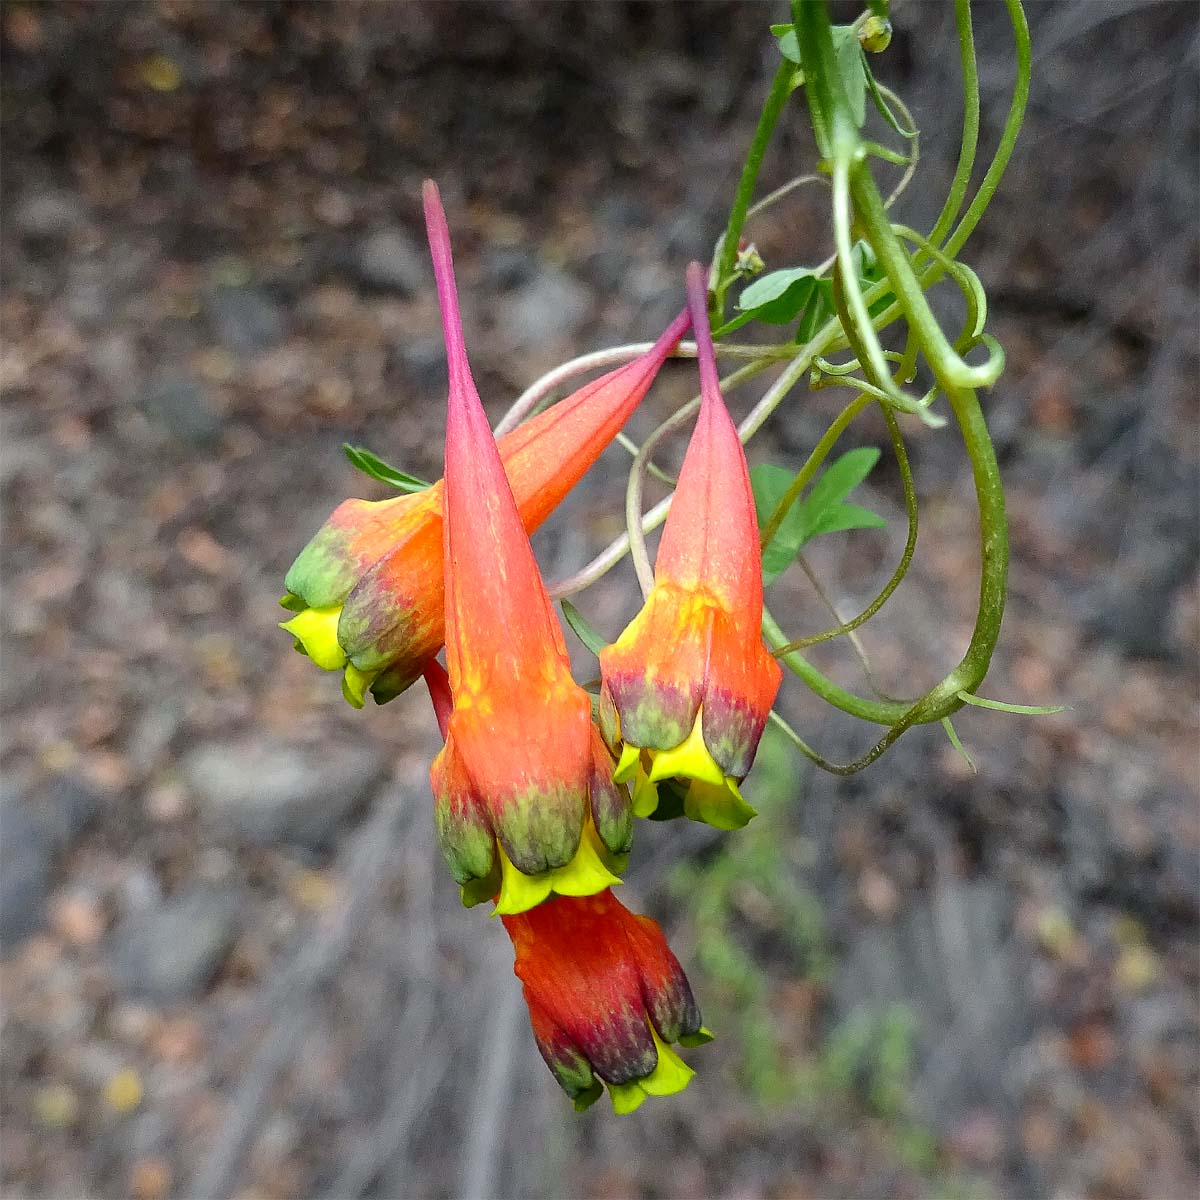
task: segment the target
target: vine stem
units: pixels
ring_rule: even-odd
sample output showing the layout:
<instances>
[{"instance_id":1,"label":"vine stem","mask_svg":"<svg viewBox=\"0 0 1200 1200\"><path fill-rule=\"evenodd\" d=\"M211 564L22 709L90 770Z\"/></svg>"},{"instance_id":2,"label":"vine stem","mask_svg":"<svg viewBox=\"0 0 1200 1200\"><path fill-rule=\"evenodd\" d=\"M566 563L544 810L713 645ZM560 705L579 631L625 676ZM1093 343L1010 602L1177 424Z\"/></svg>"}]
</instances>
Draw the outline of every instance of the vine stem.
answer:
<instances>
[{"instance_id":1,"label":"vine stem","mask_svg":"<svg viewBox=\"0 0 1200 1200\"><path fill-rule=\"evenodd\" d=\"M724 321L724 298L734 275L739 240L750 206L761 165L780 113L793 88L796 73L794 65L784 59L777 70L761 114L739 181L725 230L718 241L710 274L709 287L712 324L719 327Z\"/></svg>"},{"instance_id":2,"label":"vine stem","mask_svg":"<svg viewBox=\"0 0 1200 1200\"><path fill-rule=\"evenodd\" d=\"M870 765L911 725L944 718L961 706L960 692L973 692L986 673L999 633L1007 586L1008 539L1003 492L994 450L973 386L976 370L965 364L948 342L930 309L920 280L891 223L850 117L833 50L828 11L820 0L791 0L812 118L819 145L832 162L834 185L834 221L845 310L845 335L871 380L881 388L891 383L875 332L866 300L849 268L849 201L895 296L895 308L904 315L955 415L972 468L980 526L981 556L980 600L970 643L958 666L892 722L881 738L855 762L834 768L840 775ZM1008 158L1003 143L984 182L1002 169ZM1018 0L1007 0L1015 28L1024 21ZM859 710L879 709L859 697L847 697ZM960 226L977 217L974 201ZM1024 111L1016 95L1012 111ZM1022 91L1019 64L1017 93Z\"/></svg>"},{"instance_id":3,"label":"vine stem","mask_svg":"<svg viewBox=\"0 0 1200 1200\"><path fill-rule=\"evenodd\" d=\"M852 196L860 221L876 200L885 220L868 228L868 239L882 262L881 244L891 240L885 271L888 277L862 294L854 278L841 299L860 298L866 309L892 291L895 298L884 311L855 325L875 332L904 315L917 327L917 341L928 353L961 431L971 462L980 514L982 558L979 613L970 644L959 666L916 702L873 701L858 697L833 683L796 651L781 651L781 660L816 693L845 712L889 727L883 737L856 762L839 766L808 753L825 768L843 774L868 765L911 725L940 719L963 704L958 693L973 690L986 672L1003 612L1007 562L1007 525L995 456L977 398L965 377L972 373L949 346L939 327L935 331L922 319L929 310L922 292L946 274L943 266L935 261L918 277L886 219L886 209L862 160L844 154L847 138L857 142L856 132L845 124L840 83L830 56L808 79L814 127L828 157L845 163L844 196ZM944 253L954 255L973 230L994 193L1009 160L1028 100L1030 56L1028 28L1019 0L1006 0L1017 47L1017 83L1000 143L974 199L947 242ZM852 346L838 320L830 320L790 365L775 387L796 372L776 399L772 388L743 424L751 436L808 366L814 353L828 353L848 344L862 359L861 346ZM619 538L578 575L559 584L553 594L570 594L598 578L628 552L629 538ZM763 634L776 649L788 646L787 636L764 608ZM823 3L794 4L797 28L806 23L804 8L829 25ZM662 523L670 502L668 497L641 519L640 528L647 531ZM758 167L743 172L747 201L743 212L729 223L740 235ZM716 261L736 262L736 242L721 241ZM848 204L840 213L848 230ZM960 164L956 174L970 175ZM843 153L829 153L837 144Z\"/></svg>"},{"instance_id":4,"label":"vine stem","mask_svg":"<svg viewBox=\"0 0 1200 1200\"><path fill-rule=\"evenodd\" d=\"M499 437L509 432L534 412L543 401L565 382L600 368L618 366L633 360L650 351L655 343L642 342L615 346L579 356L561 364L537 379L519 395L495 427L494 436ZM724 343L716 346L717 356L772 362L790 357L795 348L789 345L752 345ZM668 357L685 359L696 358L696 347L693 341L682 341Z\"/></svg>"},{"instance_id":5,"label":"vine stem","mask_svg":"<svg viewBox=\"0 0 1200 1200\"><path fill-rule=\"evenodd\" d=\"M955 0L955 12L964 95L964 117L960 154L952 182L941 212L929 235L929 241L936 245L944 238L960 209L971 176L978 140L980 113L980 97L973 36L970 0Z\"/></svg>"}]
</instances>

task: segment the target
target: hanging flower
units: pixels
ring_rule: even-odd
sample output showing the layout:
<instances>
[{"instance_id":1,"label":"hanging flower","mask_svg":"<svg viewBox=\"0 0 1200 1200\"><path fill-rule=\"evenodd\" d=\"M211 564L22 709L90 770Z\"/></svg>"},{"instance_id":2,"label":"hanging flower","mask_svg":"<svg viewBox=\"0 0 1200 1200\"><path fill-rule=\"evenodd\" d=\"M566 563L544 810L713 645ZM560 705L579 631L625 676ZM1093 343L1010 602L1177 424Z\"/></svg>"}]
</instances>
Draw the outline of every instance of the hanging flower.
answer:
<instances>
[{"instance_id":1,"label":"hanging flower","mask_svg":"<svg viewBox=\"0 0 1200 1200\"><path fill-rule=\"evenodd\" d=\"M687 979L658 925L650 918L631 913L607 890L586 898L554 898L526 913L502 918L515 949L515 974L521 979L537 1047L558 1082L580 1111L595 1101L606 1085L615 1112L624 1114L638 1108L648 1095L669 1095L684 1089L694 1073L670 1046L671 1042L693 1047L712 1039L704 1027Z\"/></svg>"},{"instance_id":2,"label":"hanging flower","mask_svg":"<svg viewBox=\"0 0 1200 1200\"><path fill-rule=\"evenodd\" d=\"M641 611L613 644L600 653L602 688L600 718L607 742L620 753L617 780L635 780L634 811L644 816L680 798L685 815L726 829L744 826L755 813L740 795L739 784L748 772L781 680L781 670L761 641L763 593L757 522L745 455L719 389L701 269L694 263L688 273L688 300L698 348L702 403L658 548L653 587ZM672 780L665 796L655 785Z\"/></svg>"},{"instance_id":3,"label":"hanging flower","mask_svg":"<svg viewBox=\"0 0 1200 1200\"><path fill-rule=\"evenodd\" d=\"M442 481L420 492L377 502L349 499L338 506L286 573L284 605L297 613L282 625L319 668L343 671L343 692L350 703L361 708L367 688L381 704L408 688L444 642L442 548ZM590 383L499 439L499 451L525 531L536 529L609 445L643 397L691 322L687 312L681 313L646 354Z\"/></svg>"},{"instance_id":4,"label":"hanging flower","mask_svg":"<svg viewBox=\"0 0 1200 1200\"><path fill-rule=\"evenodd\" d=\"M615 872L632 839L632 817L626 791L612 782L612 758L592 722L590 696L573 681L561 628L542 581L497 448L472 379L464 345L447 229L436 186L425 184L425 210L449 361L443 524L446 652L452 708L447 721L446 744L431 769L440 844L468 903L498 895L497 912L516 913L539 904L551 894L590 895L620 881Z\"/></svg>"}]
</instances>

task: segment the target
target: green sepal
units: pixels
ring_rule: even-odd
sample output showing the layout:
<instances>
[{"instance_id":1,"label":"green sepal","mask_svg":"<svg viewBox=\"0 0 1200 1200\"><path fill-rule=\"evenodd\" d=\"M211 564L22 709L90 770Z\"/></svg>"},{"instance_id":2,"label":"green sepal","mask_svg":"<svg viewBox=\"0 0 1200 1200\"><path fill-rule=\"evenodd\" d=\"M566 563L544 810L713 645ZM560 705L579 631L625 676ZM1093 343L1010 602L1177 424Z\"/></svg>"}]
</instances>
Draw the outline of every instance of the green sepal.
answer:
<instances>
[{"instance_id":1,"label":"green sepal","mask_svg":"<svg viewBox=\"0 0 1200 1200\"><path fill-rule=\"evenodd\" d=\"M289 591L279 599L279 605L289 611L298 613L301 612L309 606L303 598Z\"/></svg>"},{"instance_id":2,"label":"green sepal","mask_svg":"<svg viewBox=\"0 0 1200 1200\"><path fill-rule=\"evenodd\" d=\"M377 705L386 704L406 691L420 676L420 671L405 663L398 663L383 669L375 678L369 689Z\"/></svg>"},{"instance_id":3,"label":"green sepal","mask_svg":"<svg viewBox=\"0 0 1200 1200\"><path fill-rule=\"evenodd\" d=\"M563 599L560 603L564 618L572 630L587 649L597 656L610 644L600 633L593 628L576 606L572 604L569 600Z\"/></svg>"},{"instance_id":4,"label":"green sepal","mask_svg":"<svg viewBox=\"0 0 1200 1200\"><path fill-rule=\"evenodd\" d=\"M498 862L493 872L483 878L472 879L461 885L460 890L461 900L464 907L469 908L491 901L499 891L500 885L500 867Z\"/></svg>"},{"instance_id":5,"label":"green sepal","mask_svg":"<svg viewBox=\"0 0 1200 1200\"><path fill-rule=\"evenodd\" d=\"M342 448L345 455L352 465L369 477L409 494L425 490L432 485L428 482L392 466L365 448L345 443Z\"/></svg>"},{"instance_id":6,"label":"green sepal","mask_svg":"<svg viewBox=\"0 0 1200 1200\"><path fill-rule=\"evenodd\" d=\"M599 1080L593 1079L592 1085L571 1097L575 1112L583 1112L592 1106L603 1094L603 1086Z\"/></svg>"}]
</instances>

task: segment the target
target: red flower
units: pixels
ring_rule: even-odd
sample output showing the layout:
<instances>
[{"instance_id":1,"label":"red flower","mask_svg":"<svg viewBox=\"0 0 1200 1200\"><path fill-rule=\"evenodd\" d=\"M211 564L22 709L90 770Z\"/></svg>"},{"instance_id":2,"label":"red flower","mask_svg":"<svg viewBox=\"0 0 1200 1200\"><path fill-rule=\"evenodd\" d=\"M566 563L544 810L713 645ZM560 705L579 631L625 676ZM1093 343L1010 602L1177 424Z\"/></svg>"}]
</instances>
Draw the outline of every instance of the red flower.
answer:
<instances>
[{"instance_id":1,"label":"red flower","mask_svg":"<svg viewBox=\"0 0 1200 1200\"><path fill-rule=\"evenodd\" d=\"M446 741L431 770L439 837L444 853L468 903L498 894L497 912L514 914L539 903L552 893L588 896L620 881L614 873L632 838L632 816L626 791L612 782L612 759L592 723L590 697L572 679L561 628L542 581L496 445L471 376L463 340L446 223L435 185L425 184L425 209L449 361L449 392L446 434L443 526L446 654L453 707L448 719Z\"/></svg>"},{"instance_id":2,"label":"red flower","mask_svg":"<svg viewBox=\"0 0 1200 1200\"><path fill-rule=\"evenodd\" d=\"M671 1048L670 1043L694 1046L710 1040L684 973L655 921L627 911L608 890L583 899L555 898L530 911L502 918L515 947L515 974L521 979L537 1047L557 1080L581 1111L596 1100L606 1084L616 1113L633 1112L648 1095L668 1095L684 1089L694 1073Z\"/></svg>"},{"instance_id":3,"label":"red flower","mask_svg":"<svg viewBox=\"0 0 1200 1200\"><path fill-rule=\"evenodd\" d=\"M740 796L738 785L748 772L781 680L781 669L761 641L763 590L757 521L744 451L719 390L701 269L694 263L688 272L688 298L698 349L703 400L658 548L653 587L640 614L600 656L602 678L601 721L608 744L621 751L617 779L639 779L633 803L639 815L648 815L660 804L655 784L675 777L683 781L685 815L724 828L742 827L755 813Z\"/></svg>"}]
</instances>

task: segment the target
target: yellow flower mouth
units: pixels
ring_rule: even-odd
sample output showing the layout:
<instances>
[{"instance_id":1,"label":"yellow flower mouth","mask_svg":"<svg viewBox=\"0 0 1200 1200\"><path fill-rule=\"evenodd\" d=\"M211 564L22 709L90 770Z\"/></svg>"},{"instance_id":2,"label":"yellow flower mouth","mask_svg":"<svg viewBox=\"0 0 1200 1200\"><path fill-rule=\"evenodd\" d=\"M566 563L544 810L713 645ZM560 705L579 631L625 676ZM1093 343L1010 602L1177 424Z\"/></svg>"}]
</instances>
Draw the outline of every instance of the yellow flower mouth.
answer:
<instances>
[{"instance_id":1,"label":"yellow flower mouth","mask_svg":"<svg viewBox=\"0 0 1200 1200\"><path fill-rule=\"evenodd\" d=\"M607 1084L614 1113L627 1114L638 1109L648 1096L664 1096L677 1093L685 1089L695 1073L678 1055L675 1051L660 1038L652 1023L647 1021L658 1055L657 1063L652 1073L643 1079L624 1084Z\"/></svg>"},{"instance_id":2,"label":"yellow flower mouth","mask_svg":"<svg viewBox=\"0 0 1200 1200\"><path fill-rule=\"evenodd\" d=\"M491 916L512 916L536 907L553 894L576 897L591 896L624 882L616 872L624 869L624 858L613 854L603 846L590 815L586 818L577 852L566 865L533 875L525 875L515 867L498 841L497 848L499 859L498 882L495 873L487 879L473 881L460 889L464 906L471 907L495 896L496 902Z\"/></svg>"},{"instance_id":3,"label":"yellow flower mouth","mask_svg":"<svg viewBox=\"0 0 1200 1200\"><path fill-rule=\"evenodd\" d=\"M351 662L346 662L342 683L342 693L345 700L353 707L360 709L364 707L366 692L379 674L380 670L370 671L362 671Z\"/></svg>"},{"instance_id":4,"label":"yellow flower mouth","mask_svg":"<svg viewBox=\"0 0 1200 1200\"><path fill-rule=\"evenodd\" d=\"M279 623L279 627L292 634L298 649L302 650L319 668L326 670L340 670L347 664L347 657L338 640L337 631L342 606L340 604L321 608L306 608L288 621Z\"/></svg>"},{"instance_id":5,"label":"yellow flower mouth","mask_svg":"<svg viewBox=\"0 0 1200 1200\"><path fill-rule=\"evenodd\" d=\"M737 779L726 775L710 753L704 741L702 727L703 713L701 708L687 738L676 747L666 750L637 747L624 742L613 777L616 783L634 782L632 802L635 816L648 818L657 810L659 801L657 784L665 780L680 779L689 781L683 804L684 814L691 819L724 830L742 829L758 813L742 797Z\"/></svg>"},{"instance_id":6,"label":"yellow flower mouth","mask_svg":"<svg viewBox=\"0 0 1200 1200\"><path fill-rule=\"evenodd\" d=\"M364 707L366 692L380 672L376 671L363 671L350 662L338 639L338 627L342 605L334 605L321 608L304 608L288 621L280 623L280 627L292 635L297 648L307 655L317 667L327 671L343 670L342 695L351 706L360 709Z\"/></svg>"}]
</instances>

